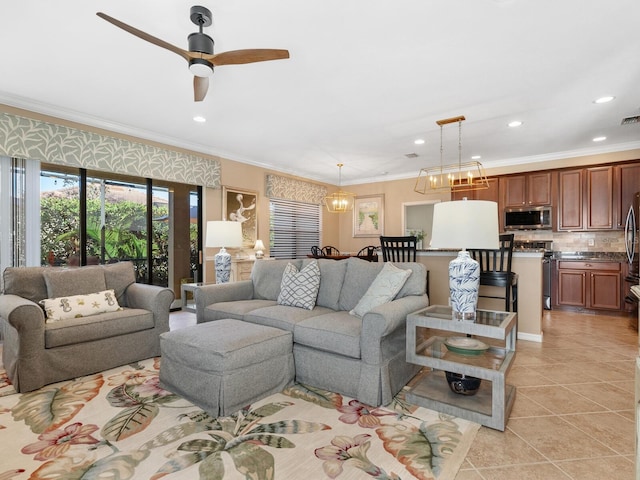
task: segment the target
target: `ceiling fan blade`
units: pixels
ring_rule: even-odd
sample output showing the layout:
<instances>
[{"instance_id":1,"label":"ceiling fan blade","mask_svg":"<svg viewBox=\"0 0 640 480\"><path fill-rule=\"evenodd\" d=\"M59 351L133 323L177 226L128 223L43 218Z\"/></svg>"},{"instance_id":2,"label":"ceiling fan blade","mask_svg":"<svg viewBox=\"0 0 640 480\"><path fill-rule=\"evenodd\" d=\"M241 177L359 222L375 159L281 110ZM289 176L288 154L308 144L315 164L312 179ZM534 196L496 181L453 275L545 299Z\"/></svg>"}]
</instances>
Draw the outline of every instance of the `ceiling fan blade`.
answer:
<instances>
[{"instance_id":1,"label":"ceiling fan blade","mask_svg":"<svg viewBox=\"0 0 640 480\"><path fill-rule=\"evenodd\" d=\"M203 101L207 93L209 84L209 77L204 77L194 76L194 99L196 102Z\"/></svg>"},{"instance_id":2,"label":"ceiling fan blade","mask_svg":"<svg viewBox=\"0 0 640 480\"><path fill-rule=\"evenodd\" d=\"M288 50L272 49L245 49L241 50L229 51L211 55L203 55L203 58L207 59L215 66L234 64L243 64L289 58L289 54Z\"/></svg>"},{"instance_id":3,"label":"ceiling fan blade","mask_svg":"<svg viewBox=\"0 0 640 480\"><path fill-rule=\"evenodd\" d=\"M120 21L101 12L96 12L97 16L130 33L144 40L178 54L186 60L189 61L192 57L188 51L186 51L167 42L135 28Z\"/></svg>"}]
</instances>

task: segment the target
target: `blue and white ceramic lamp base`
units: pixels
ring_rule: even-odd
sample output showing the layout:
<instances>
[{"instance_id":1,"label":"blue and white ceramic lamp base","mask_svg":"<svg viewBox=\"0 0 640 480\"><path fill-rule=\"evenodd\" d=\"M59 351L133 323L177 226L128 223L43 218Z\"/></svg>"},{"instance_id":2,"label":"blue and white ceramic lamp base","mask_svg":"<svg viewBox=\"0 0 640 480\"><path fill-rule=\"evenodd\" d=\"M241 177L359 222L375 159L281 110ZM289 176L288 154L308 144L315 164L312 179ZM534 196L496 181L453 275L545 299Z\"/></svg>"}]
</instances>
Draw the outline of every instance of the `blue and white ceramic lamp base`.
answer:
<instances>
[{"instance_id":1,"label":"blue and white ceramic lamp base","mask_svg":"<svg viewBox=\"0 0 640 480\"><path fill-rule=\"evenodd\" d=\"M230 279L231 263L231 256L223 246L217 255L214 256L215 269L216 273L216 284L224 283L228 283Z\"/></svg>"},{"instance_id":2,"label":"blue and white ceramic lamp base","mask_svg":"<svg viewBox=\"0 0 640 480\"><path fill-rule=\"evenodd\" d=\"M453 320L475 322L478 298L480 271L479 263L476 260L472 259L467 251L464 250L459 252L457 257L449 263L449 276L450 298Z\"/></svg>"}]
</instances>

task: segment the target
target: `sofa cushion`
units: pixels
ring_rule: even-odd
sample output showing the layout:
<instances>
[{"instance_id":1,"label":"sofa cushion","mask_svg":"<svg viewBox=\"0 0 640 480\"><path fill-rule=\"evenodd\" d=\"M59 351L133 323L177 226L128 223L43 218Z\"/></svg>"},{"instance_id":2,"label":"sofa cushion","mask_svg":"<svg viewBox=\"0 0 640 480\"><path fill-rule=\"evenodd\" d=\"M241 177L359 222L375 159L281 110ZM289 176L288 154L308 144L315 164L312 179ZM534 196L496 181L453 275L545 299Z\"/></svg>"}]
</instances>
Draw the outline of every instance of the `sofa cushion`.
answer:
<instances>
[{"instance_id":1,"label":"sofa cushion","mask_svg":"<svg viewBox=\"0 0 640 480\"><path fill-rule=\"evenodd\" d=\"M128 261L124 261L102 266L103 270L107 289L113 289L115 292L116 298L121 305L127 305L125 295L126 289L132 284L136 282L135 270L132 262Z\"/></svg>"},{"instance_id":2,"label":"sofa cushion","mask_svg":"<svg viewBox=\"0 0 640 480\"><path fill-rule=\"evenodd\" d=\"M53 298L64 297L94 293L106 290L106 284L104 272L102 267L90 267L66 268L54 268L46 269L42 272L47 286L48 298Z\"/></svg>"},{"instance_id":3,"label":"sofa cushion","mask_svg":"<svg viewBox=\"0 0 640 480\"><path fill-rule=\"evenodd\" d=\"M247 313L243 320L253 323L274 327L293 332L296 324L308 318L333 312L332 310L325 307L319 307L317 306L310 310L280 305L275 305L257 309Z\"/></svg>"},{"instance_id":4,"label":"sofa cushion","mask_svg":"<svg viewBox=\"0 0 640 480\"><path fill-rule=\"evenodd\" d=\"M46 316L46 322L53 322L71 318L75 318L84 317L107 312L111 312L121 310L116 298L113 290L105 290L105 291L83 295L78 295L41 300Z\"/></svg>"},{"instance_id":5,"label":"sofa cushion","mask_svg":"<svg viewBox=\"0 0 640 480\"><path fill-rule=\"evenodd\" d=\"M280 291L277 302L280 305L286 305L311 310L315 306L320 284L320 271L317 261L313 261L300 270L292 264L288 263L284 271L282 278Z\"/></svg>"},{"instance_id":6,"label":"sofa cushion","mask_svg":"<svg viewBox=\"0 0 640 480\"><path fill-rule=\"evenodd\" d=\"M272 306L276 304L276 302L272 300L253 299L251 300L241 300L225 302L219 302L206 306L204 310L204 320L207 321L218 320L226 318L242 320L247 313L260 308Z\"/></svg>"},{"instance_id":7,"label":"sofa cushion","mask_svg":"<svg viewBox=\"0 0 640 480\"><path fill-rule=\"evenodd\" d=\"M4 293L14 295L25 298L35 303L39 303L43 299L48 298L47 287L43 275L44 271L53 267L7 267L3 273L3 277Z\"/></svg>"},{"instance_id":8,"label":"sofa cushion","mask_svg":"<svg viewBox=\"0 0 640 480\"><path fill-rule=\"evenodd\" d=\"M360 340L362 324L362 319L342 311L311 317L296 324L294 330L294 343L325 351L339 354L358 359L360 355Z\"/></svg>"},{"instance_id":9,"label":"sofa cushion","mask_svg":"<svg viewBox=\"0 0 640 480\"><path fill-rule=\"evenodd\" d=\"M53 348L68 345L79 344L154 328L154 321L152 312L140 309L125 309L115 312L109 312L86 317L68 319L46 324L45 329L45 348Z\"/></svg>"},{"instance_id":10,"label":"sofa cushion","mask_svg":"<svg viewBox=\"0 0 640 480\"><path fill-rule=\"evenodd\" d=\"M339 310L339 303L340 293L342 289L347 265L346 260L317 259L317 262L320 269L320 285L316 301L316 305L329 308L333 310ZM303 260L303 268L307 264L314 260Z\"/></svg>"},{"instance_id":11,"label":"sofa cushion","mask_svg":"<svg viewBox=\"0 0 640 480\"><path fill-rule=\"evenodd\" d=\"M288 261L280 260L264 260L255 262L251 274L251 278L254 288L254 299L263 299L276 301L280 291L281 280L285 269L288 263L292 263L296 268L300 269L303 260L292 260Z\"/></svg>"},{"instance_id":12,"label":"sofa cushion","mask_svg":"<svg viewBox=\"0 0 640 480\"><path fill-rule=\"evenodd\" d=\"M346 260L347 266L345 275L344 285L348 287L342 289L340 295L339 304L340 310L350 311L355 307L383 267L384 263L374 262L368 262L353 257Z\"/></svg>"},{"instance_id":13,"label":"sofa cushion","mask_svg":"<svg viewBox=\"0 0 640 480\"><path fill-rule=\"evenodd\" d=\"M408 269L412 271L412 274L410 275L402 288L395 298L402 298L411 295L421 295L426 293L426 279L427 271L425 265L417 262L399 262L393 264L398 268L406 270Z\"/></svg>"},{"instance_id":14,"label":"sofa cushion","mask_svg":"<svg viewBox=\"0 0 640 480\"><path fill-rule=\"evenodd\" d=\"M387 261L356 306L348 313L361 317L374 308L390 301L394 299L397 294L404 285L407 279L412 274L411 270L404 270L397 267Z\"/></svg>"}]
</instances>

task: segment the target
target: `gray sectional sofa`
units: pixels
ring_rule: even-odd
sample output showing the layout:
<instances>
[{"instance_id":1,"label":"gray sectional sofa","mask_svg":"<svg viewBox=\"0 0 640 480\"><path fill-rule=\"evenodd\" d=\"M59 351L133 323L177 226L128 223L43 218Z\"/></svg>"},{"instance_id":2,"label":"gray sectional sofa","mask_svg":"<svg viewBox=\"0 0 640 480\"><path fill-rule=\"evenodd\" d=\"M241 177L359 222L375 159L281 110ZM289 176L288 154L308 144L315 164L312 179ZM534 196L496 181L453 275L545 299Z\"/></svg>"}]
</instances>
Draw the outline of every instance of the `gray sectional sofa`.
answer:
<instances>
[{"instance_id":1,"label":"gray sectional sofa","mask_svg":"<svg viewBox=\"0 0 640 480\"><path fill-rule=\"evenodd\" d=\"M296 381L353 397L366 404L373 406L388 404L396 393L417 373L419 367L406 362L406 315L429 305L426 293L426 269L421 263L396 263L397 267L411 272L402 288L393 300L376 307L361 316L350 314L383 268L385 263L372 263L354 257L344 260L318 259L320 282L315 305L311 310L278 304L283 274L288 263L292 263L299 271L314 260L256 260L250 279L234 283L205 285L198 287L194 293L198 323L230 318L278 328L292 332Z\"/></svg>"},{"instance_id":2,"label":"gray sectional sofa","mask_svg":"<svg viewBox=\"0 0 640 480\"><path fill-rule=\"evenodd\" d=\"M135 283L134 268L132 262L122 262L109 265L73 268L51 267L9 267L3 272L4 292L0 297L0 320L4 341L2 358L9 379L18 392L26 392L37 389L47 384L95 373L136 361L160 355L160 334L169 330L169 310L175 294L168 288ZM64 305L65 297L92 294L108 289L113 290L117 301L112 310L80 317L45 321L45 311L41 303L46 299L57 298L56 306ZM90 307L100 302L91 300L81 304Z\"/></svg>"}]
</instances>

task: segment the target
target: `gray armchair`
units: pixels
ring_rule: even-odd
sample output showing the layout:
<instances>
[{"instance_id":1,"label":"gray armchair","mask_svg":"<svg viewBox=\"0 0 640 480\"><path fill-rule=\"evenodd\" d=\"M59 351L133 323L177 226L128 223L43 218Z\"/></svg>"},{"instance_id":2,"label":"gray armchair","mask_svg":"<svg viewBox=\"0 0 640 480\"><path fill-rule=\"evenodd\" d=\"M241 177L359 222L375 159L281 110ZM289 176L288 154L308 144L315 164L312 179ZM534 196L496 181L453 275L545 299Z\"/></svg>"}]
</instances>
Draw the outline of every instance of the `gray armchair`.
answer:
<instances>
[{"instance_id":1,"label":"gray armchair","mask_svg":"<svg viewBox=\"0 0 640 480\"><path fill-rule=\"evenodd\" d=\"M160 355L159 334L169 330L169 310L175 294L168 288L136 283L132 262L121 262L116 264L73 268L51 267L9 267L3 272L4 292L0 297L0 325L4 336L3 363L10 381L18 392L32 391L48 384L95 373L126 364ZM43 299L88 294L107 289L114 289L120 310L49 322L45 322L45 313L40 303Z\"/></svg>"}]
</instances>

